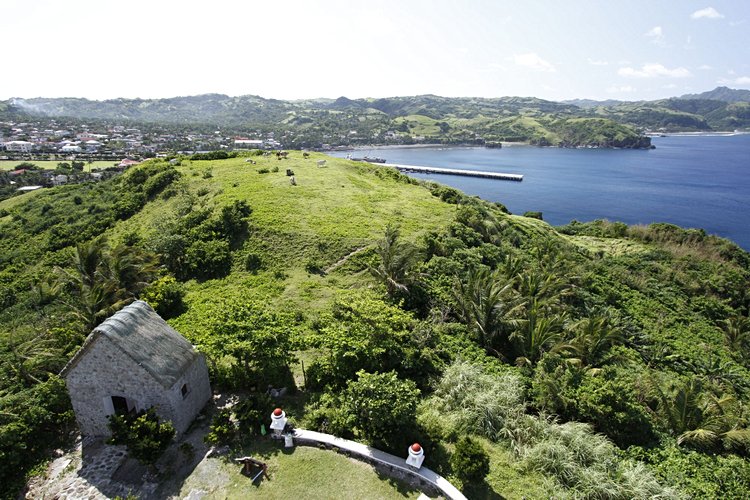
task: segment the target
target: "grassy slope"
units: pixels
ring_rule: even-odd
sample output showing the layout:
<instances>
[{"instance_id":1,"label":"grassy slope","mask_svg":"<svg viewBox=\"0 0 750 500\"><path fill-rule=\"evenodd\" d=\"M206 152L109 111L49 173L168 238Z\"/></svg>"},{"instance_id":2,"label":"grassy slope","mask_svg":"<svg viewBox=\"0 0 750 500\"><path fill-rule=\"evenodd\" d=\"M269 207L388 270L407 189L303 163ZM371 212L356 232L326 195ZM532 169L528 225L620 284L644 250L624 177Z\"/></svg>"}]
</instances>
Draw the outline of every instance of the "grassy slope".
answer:
<instances>
[{"instance_id":1,"label":"grassy slope","mask_svg":"<svg viewBox=\"0 0 750 500\"><path fill-rule=\"evenodd\" d=\"M372 246L380 237L387 222L398 224L406 238L413 240L425 232L442 226L450 220L455 207L441 202L422 187L381 178L374 173L377 168L315 154L305 161L299 152L293 152L288 160L277 161L275 157L256 157L257 165L251 165L242 158L215 162L205 161L184 162L180 169L187 181L186 189L205 204L223 205L237 199L246 200L252 208L250 235L240 256L251 252L261 256L265 270L255 275L243 271L241 259L236 262L232 274L221 280L188 284L188 302L230 293L238 287L256 289L259 296L281 307L291 302L303 307L316 309L325 305L336 289L349 287L357 281L356 277L338 271L325 276L308 273L305 268L311 260L326 269L356 249ZM143 211L119 226L115 232L120 235L134 230L146 235L155 231L160 219L168 217L181 200L173 198L150 204ZM285 174L286 168L294 171L297 185L293 187ZM278 167L280 171L259 174L258 169ZM327 162L326 168L316 167L316 161L325 158Z\"/></svg>"}]
</instances>

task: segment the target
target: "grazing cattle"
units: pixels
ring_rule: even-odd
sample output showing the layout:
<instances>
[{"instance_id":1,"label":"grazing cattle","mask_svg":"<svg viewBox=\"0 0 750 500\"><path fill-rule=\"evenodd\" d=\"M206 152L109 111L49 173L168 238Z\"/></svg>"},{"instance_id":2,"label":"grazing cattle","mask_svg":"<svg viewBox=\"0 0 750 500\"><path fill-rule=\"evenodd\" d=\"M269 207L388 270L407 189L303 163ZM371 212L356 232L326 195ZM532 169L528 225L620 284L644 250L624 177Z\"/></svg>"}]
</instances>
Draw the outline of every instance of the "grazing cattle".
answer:
<instances>
[{"instance_id":1,"label":"grazing cattle","mask_svg":"<svg viewBox=\"0 0 750 500\"><path fill-rule=\"evenodd\" d=\"M326 160L318 160L317 162L317 166L320 167L325 167L326 165Z\"/></svg>"},{"instance_id":2,"label":"grazing cattle","mask_svg":"<svg viewBox=\"0 0 750 500\"><path fill-rule=\"evenodd\" d=\"M303 152L303 157L304 159L308 159L310 155L308 152Z\"/></svg>"}]
</instances>

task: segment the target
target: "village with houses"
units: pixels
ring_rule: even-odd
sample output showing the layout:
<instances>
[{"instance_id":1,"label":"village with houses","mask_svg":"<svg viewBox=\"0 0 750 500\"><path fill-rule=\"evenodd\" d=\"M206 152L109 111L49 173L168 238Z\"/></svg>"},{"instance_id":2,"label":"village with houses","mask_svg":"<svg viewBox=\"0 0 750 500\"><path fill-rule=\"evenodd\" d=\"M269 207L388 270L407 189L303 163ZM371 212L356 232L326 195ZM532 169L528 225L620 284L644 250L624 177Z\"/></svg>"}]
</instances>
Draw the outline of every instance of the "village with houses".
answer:
<instances>
[{"instance_id":1,"label":"village with houses","mask_svg":"<svg viewBox=\"0 0 750 500\"><path fill-rule=\"evenodd\" d=\"M220 131L207 132L186 130L177 132L155 129L150 126L148 131L137 127L122 125L94 125L82 123L64 123L52 119L24 122L0 121L0 160L70 160L82 158L88 160L113 160L123 158L147 158L179 152L191 153L221 149L276 149L282 147L281 143L274 139L274 132L263 134L259 131L244 135L237 135Z\"/></svg>"}]
</instances>

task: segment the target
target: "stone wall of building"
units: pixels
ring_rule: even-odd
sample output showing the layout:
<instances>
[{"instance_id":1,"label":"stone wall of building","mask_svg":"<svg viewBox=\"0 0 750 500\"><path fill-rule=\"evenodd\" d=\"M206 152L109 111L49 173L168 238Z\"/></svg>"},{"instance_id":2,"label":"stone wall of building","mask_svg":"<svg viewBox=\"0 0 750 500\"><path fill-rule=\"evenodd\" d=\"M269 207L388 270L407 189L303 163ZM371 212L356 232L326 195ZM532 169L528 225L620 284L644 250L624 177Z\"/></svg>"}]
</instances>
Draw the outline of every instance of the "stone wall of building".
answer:
<instances>
[{"instance_id":1,"label":"stone wall of building","mask_svg":"<svg viewBox=\"0 0 750 500\"><path fill-rule=\"evenodd\" d=\"M135 409L140 410L153 407L162 420L172 420L178 433L184 432L211 395L205 360L200 355L182 377L172 388L166 389L160 384L143 368L137 364L105 336L100 336L89 347L78 362L66 375L66 381L71 400L82 435L87 436L109 436L108 415L114 413L111 396L120 396L135 404ZM184 383L188 383L188 392L183 399L181 389Z\"/></svg>"},{"instance_id":2,"label":"stone wall of building","mask_svg":"<svg viewBox=\"0 0 750 500\"><path fill-rule=\"evenodd\" d=\"M178 434L183 433L212 396L206 363L203 355L200 355L186 371L180 379L167 393L169 405L173 410L171 419ZM184 384L188 389L183 398L182 390Z\"/></svg>"},{"instance_id":3,"label":"stone wall of building","mask_svg":"<svg viewBox=\"0 0 750 500\"><path fill-rule=\"evenodd\" d=\"M145 369L136 364L106 337L100 335L66 376L67 387L81 432L85 436L109 436L109 432L107 415L114 413L111 403L111 396L120 396L134 402L138 411L156 405L163 399L161 395L164 390Z\"/></svg>"}]
</instances>

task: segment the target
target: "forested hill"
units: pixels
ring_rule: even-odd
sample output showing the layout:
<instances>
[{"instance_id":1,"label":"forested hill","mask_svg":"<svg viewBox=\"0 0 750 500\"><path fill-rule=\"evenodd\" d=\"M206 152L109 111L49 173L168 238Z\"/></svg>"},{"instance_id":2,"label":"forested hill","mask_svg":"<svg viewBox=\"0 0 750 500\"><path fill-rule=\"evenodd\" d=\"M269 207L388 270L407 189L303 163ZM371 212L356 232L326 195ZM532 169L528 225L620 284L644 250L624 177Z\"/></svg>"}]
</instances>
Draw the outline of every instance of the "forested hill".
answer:
<instances>
[{"instance_id":1,"label":"forested hill","mask_svg":"<svg viewBox=\"0 0 750 500\"><path fill-rule=\"evenodd\" d=\"M688 100L692 99L705 100L714 100L723 101L728 103L741 102L750 102L750 90L740 89L733 89L723 86L698 94L687 94L680 96L680 99L684 99Z\"/></svg>"},{"instance_id":2,"label":"forested hill","mask_svg":"<svg viewBox=\"0 0 750 500\"><path fill-rule=\"evenodd\" d=\"M0 483L5 497L14 497L25 477L56 449L75 440L75 424L63 382L56 375L94 326L133 298L145 299L207 356L213 389L242 396L233 414L217 413L214 438L230 441L257 439L249 432L220 434L223 419L244 422L242 429L258 429L273 409L261 404L267 384L297 390L293 415L297 425L370 443L398 454L416 439L427 448L425 465L456 482L470 498L745 498L750 490L750 294L750 256L729 241L667 224L634 227L603 221L554 228L539 219L508 214L505 208L436 184L423 184L387 168L294 151L285 159L263 155L215 160L216 154L150 160L106 181L39 190L0 202ZM284 174L293 169L296 184Z\"/></svg>"},{"instance_id":3,"label":"forested hill","mask_svg":"<svg viewBox=\"0 0 750 500\"><path fill-rule=\"evenodd\" d=\"M157 123L185 126L212 125L247 132L261 130L284 136L292 147L319 147L323 144L398 144L418 142L479 144L503 141L526 141L535 145L649 148L650 142L642 132L701 131L747 129L750 125L750 106L745 91L717 87L714 91L685 97L639 102L578 100L566 102L556 102L527 97L475 98L451 98L429 95L402 97L358 99L313 99L293 101L274 100L250 95L232 97L220 94L212 94L164 99L118 99L101 101L73 98L13 99L0 103L0 118L31 116L63 117L114 122Z\"/></svg>"},{"instance_id":4,"label":"forested hill","mask_svg":"<svg viewBox=\"0 0 750 500\"><path fill-rule=\"evenodd\" d=\"M51 99L13 99L7 102L7 109L0 116L22 119L23 115L73 118L114 122L157 123L186 126L208 124L247 132L261 130L285 137L286 145L294 147L320 147L324 144L410 144L415 142L479 144L504 141L524 141L539 145L646 148L651 141L631 126L618 123L605 117L591 116L575 106L532 98L445 98L431 95L377 99L321 99L297 101L281 101L252 96L232 97L216 94L151 100L121 99L102 101L69 98Z\"/></svg>"}]
</instances>

